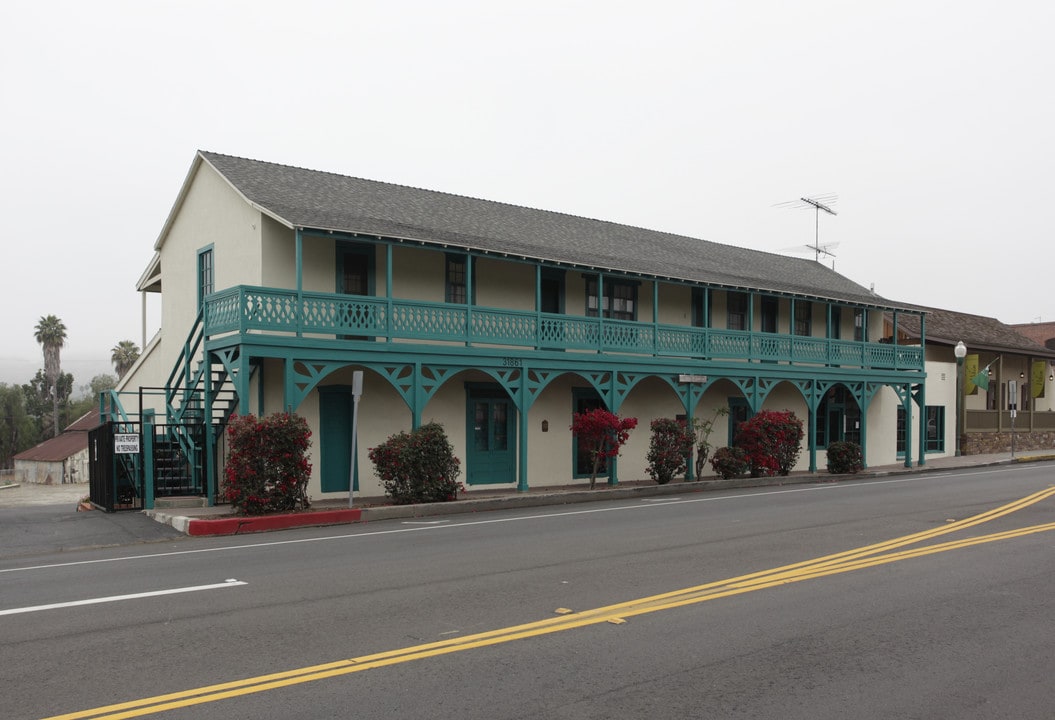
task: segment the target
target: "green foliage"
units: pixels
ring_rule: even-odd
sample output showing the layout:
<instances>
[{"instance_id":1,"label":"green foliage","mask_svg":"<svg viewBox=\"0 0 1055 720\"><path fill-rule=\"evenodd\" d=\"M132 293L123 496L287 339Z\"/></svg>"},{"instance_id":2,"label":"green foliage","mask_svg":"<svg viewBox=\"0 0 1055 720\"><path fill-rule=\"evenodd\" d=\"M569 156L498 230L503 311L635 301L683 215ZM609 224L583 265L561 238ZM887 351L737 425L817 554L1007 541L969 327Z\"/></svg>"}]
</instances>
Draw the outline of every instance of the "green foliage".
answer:
<instances>
[{"instance_id":1,"label":"green foliage","mask_svg":"<svg viewBox=\"0 0 1055 720\"><path fill-rule=\"evenodd\" d=\"M449 441L441 424L433 422L423 425L410 433L404 432L391 436L383 443L369 450L368 455L375 467L375 472L383 483L386 494L398 504L437 502L456 500L458 491L465 488L456 480L460 473L460 461L454 456L453 447Z\"/></svg>"},{"instance_id":2,"label":"green foliage","mask_svg":"<svg viewBox=\"0 0 1055 720\"><path fill-rule=\"evenodd\" d=\"M21 387L0 383L0 468L9 469L13 467L13 456L33 446L40 440L39 426L26 411L24 394Z\"/></svg>"},{"instance_id":3,"label":"green foliage","mask_svg":"<svg viewBox=\"0 0 1055 720\"><path fill-rule=\"evenodd\" d=\"M44 370L38 370L34 378L28 383L21 386L25 401L26 412L33 418L37 426L40 439L47 439L55 436L55 427L64 427L71 422L68 410L68 401L74 386L74 377L68 373L60 373L57 380L58 392L57 402L51 391L52 386L47 378ZM57 404L61 412L57 417L53 415Z\"/></svg>"},{"instance_id":4,"label":"green foliage","mask_svg":"<svg viewBox=\"0 0 1055 720\"><path fill-rule=\"evenodd\" d=\"M790 411L762 411L739 425L734 440L734 445L742 449L745 453L752 477L761 477L778 473L783 476L787 475L795 464L800 453L803 436L803 423Z\"/></svg>"},{"instance_id":5,"label":"green foliage","mask_svg":"<svg viewBox=\"0 0 1055 720\"><path fill-rule=\"evenodd\" d=\"M650 426L652 432L647 459L649 463L647 470L654 481L658 484L667 484L677 475L687 471L687 459L692 452L696 439L694 432L682 421L670 418L657 418L652 421Z\"/></svg>"},{"instance_id":6,"label":"green foliage","mask_svg":"<svg viewBox=\"0 0 1055 720\"><path fill-rule=\"evenodd\" d=\"M623 418L603 408L595 408L585 412L573 414L573 422L570 428L573 434L578 440L581 450L588 453L592 461L592 472L590 482L590 489L594 489L598 471L603 460L616 457L629 438L629 431L637 427L637 418Z\"/></svg>"},{"instance_id":7,"label":"green foliage","mask_svg":"<svg viewBox=\"0 0 1055 720\"><path fill-rule=\"evenodd\" d=\"M861 446L855 443L843 441L838 441L830 444L827 449L827 468L829 473L836 474L855 474L863 469L863 454Z\"/></svg>"},{"instance_id":8,"label":"green foliage","mask_svg":"<svg viewBox=\"0 0 1055 720\"><path fill-rule=\"evenodd\" d=\"M229 452L224 471L223 493L225 498L242 514L255 515L273 512L284 512L309 507L306 489L311 470L307 457L311 434L305 419L293 413L275 413L267 418L259 419L252 415L232 416L227 427Z\"/></svg>"},{"instance_id":9,"label":"green foliage","mask_svg":"<svg viewBox=\"0 0 1055 720\"><path fill-rule=\"evenodd\" d=\"M724 479L739 477L747 472L749 466L744 452L740 447L723 447L718 449L711 458L710 463L715 473Z\"/></svg>"},{"instance_id":10,"label":"green foliage","mask_svg":"<svg viewBox=\"0 0 1055 720\"><path fill-rule=\"evenodd\" d=\"M140 354L140 349L133 341L127 340L123 340L113 347L111 351L111 359L119 380L128 372L138 359Z\"/></svg>"}]
</instances>

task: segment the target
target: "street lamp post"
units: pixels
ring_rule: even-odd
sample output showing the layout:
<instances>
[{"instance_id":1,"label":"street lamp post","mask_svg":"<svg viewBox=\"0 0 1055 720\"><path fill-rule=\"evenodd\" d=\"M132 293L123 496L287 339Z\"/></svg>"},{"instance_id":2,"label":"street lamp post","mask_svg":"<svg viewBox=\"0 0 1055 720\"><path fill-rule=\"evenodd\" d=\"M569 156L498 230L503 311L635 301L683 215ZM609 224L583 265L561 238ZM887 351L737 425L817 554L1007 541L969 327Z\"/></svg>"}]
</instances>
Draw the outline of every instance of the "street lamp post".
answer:
<instances>
[{"instance_id":1,"label":"street lamp post","mask_svg":"<svg viewBox=\"0 0 1055 720\"><path fill-rule=\"evenodd\" d=\"M957 369L956 376L956 425L955 456L961 456L961 443L965 428L964 415L965 391L964 374L964 362L967 352L966 345L960 340L954 348Z\"/></svg>"}]
</instances>

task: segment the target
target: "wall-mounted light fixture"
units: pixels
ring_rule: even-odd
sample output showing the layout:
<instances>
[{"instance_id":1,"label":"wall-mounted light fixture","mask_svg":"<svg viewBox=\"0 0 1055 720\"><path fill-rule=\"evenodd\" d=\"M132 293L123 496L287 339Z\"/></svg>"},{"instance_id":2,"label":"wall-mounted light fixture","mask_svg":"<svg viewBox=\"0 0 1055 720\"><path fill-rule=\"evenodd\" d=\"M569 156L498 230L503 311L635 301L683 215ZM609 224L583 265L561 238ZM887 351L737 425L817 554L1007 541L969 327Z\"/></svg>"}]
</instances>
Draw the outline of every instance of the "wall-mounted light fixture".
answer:
<instances>
[{"instance_id":1,"label":"wall-mounted light fixture","mask_svg":"<svg viewBox=\"0 0 1055 720\"><path fill-rule=\"evenodd\" d=\"M549 424L548 420L542 420L541 425L541 431L544 432L548 432L549 428Z\"/></svg>"}]
</instances>

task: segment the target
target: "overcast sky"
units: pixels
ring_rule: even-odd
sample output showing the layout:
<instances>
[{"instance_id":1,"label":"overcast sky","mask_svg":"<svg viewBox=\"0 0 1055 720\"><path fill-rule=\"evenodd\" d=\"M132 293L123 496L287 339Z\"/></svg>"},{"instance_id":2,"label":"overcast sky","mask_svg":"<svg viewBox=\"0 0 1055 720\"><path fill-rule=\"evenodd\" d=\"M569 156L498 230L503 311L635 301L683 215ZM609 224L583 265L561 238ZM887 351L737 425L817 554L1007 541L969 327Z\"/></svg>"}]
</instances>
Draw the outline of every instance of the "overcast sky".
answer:
<instances>
[{"instance_id":1,"label":"overcast sky","mask_svg":"<svg viewBox=\"0 0 1055 720\"><path fill-rule=\"evenodd\" d=\"M836 195L835 216L820 216L820 242L837 242L835 269L889 299L991 316L1008 323L1055 320L1052 288L1055 148L1055 2L896 0L877 2L759 0L506 2L130 1L61 2L8 0L0 6L0 88L3 97L0 190L4 313L0 313L0 382L25 383L44 362L32 332L41 315L56 314L69 329L62 361L79 386L111 368L110 349L121 339L141 343L140 300L135 288L197 148L602 219L768 251L808 245L815 241L814 211L776 205L805 196Z\"/></svg>"}]
</instances>

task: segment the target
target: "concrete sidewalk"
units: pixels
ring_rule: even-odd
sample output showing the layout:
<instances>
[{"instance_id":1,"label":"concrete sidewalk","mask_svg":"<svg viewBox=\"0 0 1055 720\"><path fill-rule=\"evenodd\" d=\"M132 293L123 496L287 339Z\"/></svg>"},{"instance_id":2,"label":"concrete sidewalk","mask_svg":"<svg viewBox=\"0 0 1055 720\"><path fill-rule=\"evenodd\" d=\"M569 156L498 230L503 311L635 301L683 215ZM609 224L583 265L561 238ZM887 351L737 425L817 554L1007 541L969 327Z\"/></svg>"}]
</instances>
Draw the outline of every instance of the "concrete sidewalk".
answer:
<instances>
[{"instance_id":1,"label":"concrete sidewalk","mask_svg":"<svg viewBox=\"0 0 1055 720\"><path fill-rule=\"evenodd\" d=\"M548 487L522 493L511 489L475 489L464 492L457 501L414 505L392 505L384 498L355 498L354 507L349 508L347 499L315 501L309 511L249 517L233 515L231 506L184 508L161 508L145 511L147 515L188 535L229 535L313 526L321 526L404 518L426 517L507 509L705 492L738 488L776 486L856 480L894 475L1025 462L1055 461L1055 449L1017 453L1013 459L1009 453L938 458L927 460L925 465L906 468L903 464L873 467L855 475L832 475L828 473L797 472L785 477L718 479L658 485L651 481L632 481L613 486L601 484L592 492L582 483L572 486Z\"/></svg>"}]
</instances>

